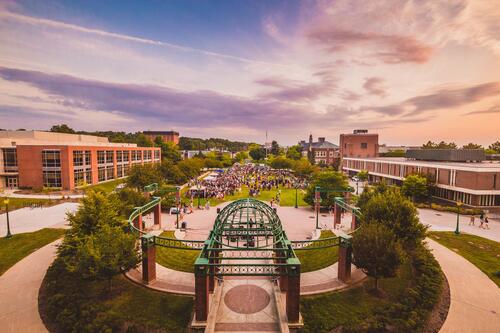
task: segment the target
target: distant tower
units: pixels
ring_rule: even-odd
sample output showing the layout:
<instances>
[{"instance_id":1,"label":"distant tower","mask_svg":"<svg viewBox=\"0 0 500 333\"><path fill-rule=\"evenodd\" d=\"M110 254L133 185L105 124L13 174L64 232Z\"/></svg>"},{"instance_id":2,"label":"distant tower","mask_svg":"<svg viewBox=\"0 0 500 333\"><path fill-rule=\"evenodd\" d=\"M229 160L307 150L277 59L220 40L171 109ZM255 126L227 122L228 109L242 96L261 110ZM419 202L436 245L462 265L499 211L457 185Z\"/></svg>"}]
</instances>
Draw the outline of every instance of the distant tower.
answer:
<instances>
[{"instance_id":1,"label":"distant tower","mask_svg":"<svg viewBox=\"0 0 500 333\"><path fill-rule=\"evenodd\" d=\"M309 144L312 144L313 140L313 138L312 134L310 134L309 139Z\"/></svg>"}]
</instances>

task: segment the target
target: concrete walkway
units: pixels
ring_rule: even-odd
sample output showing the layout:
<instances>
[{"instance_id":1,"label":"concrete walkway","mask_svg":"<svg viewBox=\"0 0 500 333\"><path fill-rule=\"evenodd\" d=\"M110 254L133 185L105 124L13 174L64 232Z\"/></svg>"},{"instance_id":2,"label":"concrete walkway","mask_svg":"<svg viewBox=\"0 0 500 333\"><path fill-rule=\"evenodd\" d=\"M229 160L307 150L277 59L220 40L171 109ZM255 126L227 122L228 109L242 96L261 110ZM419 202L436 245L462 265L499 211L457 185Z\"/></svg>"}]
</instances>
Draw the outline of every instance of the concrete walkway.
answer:
<instances>
[{"instance_id":1,"label":"concrete walkway","mask_svg":"<svg viewBox=\"0 0 500 333\"><path fill-rule=\"evenodd\" d=\"M35 208L24 208L9 212L9 217L11 232L14 234L36 231L45 228L63 228L67 227L66 216L67 212L74 212L78 207L79 203L66 202L51 207ZM6 214L0 214L0 235L4 235L6 232Z\"/></svg>"},{"instance_id":2,"label":"concrete walkway","mask_svg":"<svg viewBox=\"0 0 500 333\"><path fill-rule=\"evenodd\" d=\"M147 285L144 286L148 288L164 292L185 295L194 295L195 287L194 273L190 273L173 270L158 264L156 264L156 280ZM126 273L126 277L136 283L143 285L142 279L142 265L139 265L137 268L133 269Z\"/></svg>"},{"instance_id":3,"label":"concrete walkway","mask_svg":"<svg viewBox=\"0 0 500 333\"><path fill-rule=\"evenodd\" d=\"M445 322L440 331L442 333L468 333L472 332L491 333L499 332L500 324L500 288L475 266L461 256L436 242L430 239L426 239L429 247L438 261L449 283L451 300L449 311Z\"/></svg>"},{"instance_id":4,"label":"concrete walkway","mask_svg":"<svg viewBox=\"0 0 500 333\"><path fill-rule=\"evenodd\" d=\"M351 280L350 284L344 283L338 279L338 264L337 262L332 265L322 269L310 272L302 273L301 276L301 282L300 295L313 295L346 288L363 280L366 276L361 270L352 265L351 270Z\"/></svg>"},{"instance_id":5,"label":"concrete walkway","mask_svg":"<svg viewBox=\"0 0 500 333\"><path fill-rule=\"evenodd\" d=\"M38 310L38 295L40 286L48 268L53 261L56 255L56 245L60 243L59 239L26 257L17 263L0 277L0 330L5 333L31 332L48 332L41 319Z\"/></svg>"}]
</instances>

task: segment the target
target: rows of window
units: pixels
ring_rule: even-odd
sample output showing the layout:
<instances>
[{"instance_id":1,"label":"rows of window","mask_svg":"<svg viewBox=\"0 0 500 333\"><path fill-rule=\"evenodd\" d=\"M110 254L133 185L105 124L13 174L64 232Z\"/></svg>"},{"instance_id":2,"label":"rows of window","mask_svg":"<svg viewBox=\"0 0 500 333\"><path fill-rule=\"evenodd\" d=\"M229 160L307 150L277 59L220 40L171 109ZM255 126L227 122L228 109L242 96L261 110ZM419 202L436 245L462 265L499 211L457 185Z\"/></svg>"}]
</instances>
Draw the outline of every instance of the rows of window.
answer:
<instances>
[{"instance_id":1,"label":"rows of window","mask_svg":"<svg viewBox=\"0 0 500 333\"><path fill-rule=\"evenodd\" d=\"M92 184L92 173L91 169L75 169L74 172L74 186L76 187L85 185Z\"/></svg>"},{"instance_id":2,"label":"rows of window","mask_svg":"<svg viewBox=\"0 0 500 333\"><path fill-rule=\"evenodd\" d=\"M43 173L43 186L46 187L54 187L59 188L57 187L62 187L61 174L61 170L44 170Z\"/></svg>"},{"instance_id":3,"label":"rows of window","mask_svg":"<svg viewBox=\"0 0 500 333\"><path fill-rule=\"evenodd\" d=\"M61 164L61 154L60 150L42 150L42 162L43 184L44 187L48 187L55 188L62 187Z\"/></svg>"},{"instance_id":4,"label":"rows of window","mask_svg":"<svg viewBox=\"0 0 500 333\"><path fill-rule=\"evenodd\" d=\"M61 154L60 150L43 150L42 153L42 167L44 168L48 168L61 167Z\"/></svg>"},{"instance_id":5,"label":"rows of window","mask_svg":"<svg viewBox=\"0 0 500 333\"><path fill-rule=\"evenodd\" d=\"M98 181L100 182L108 180L115 179L114 168L113 166L98 166Z\"/></svg>"},{"instance_id":6,"label":"rows of window","mask_svg":"<svg viewBox=\"0 0 500 333\"><path fill-rule=\"evenodd\" d=\"M17 155L16 148L6 148L4 149L3 150L3 159L4 169L7 171L17 171L17 165L18 167L17 159Z\"/></svg>"},{"instance_id":7,"label":"rows of window","mask_svg":"<svg viewBox=\"0 0 500 333\"><path fill-rule=\"evenodd\" d=\"M129 161L129 151L117 151L117 163L128 163Z\"/></svg>"},{"instance_id":8,"label":"rows of window","mask_svg":"<svg viewBox=\"0 0 500 333\"><path fill-rule=\"evenodd\" d=\"M91 151L85 150L87 151L79 150L75 150L77 151L73 151L73 165L76 166L83 166L87 165L90 166L91 164Z\"/></svg>"}]
</instances>

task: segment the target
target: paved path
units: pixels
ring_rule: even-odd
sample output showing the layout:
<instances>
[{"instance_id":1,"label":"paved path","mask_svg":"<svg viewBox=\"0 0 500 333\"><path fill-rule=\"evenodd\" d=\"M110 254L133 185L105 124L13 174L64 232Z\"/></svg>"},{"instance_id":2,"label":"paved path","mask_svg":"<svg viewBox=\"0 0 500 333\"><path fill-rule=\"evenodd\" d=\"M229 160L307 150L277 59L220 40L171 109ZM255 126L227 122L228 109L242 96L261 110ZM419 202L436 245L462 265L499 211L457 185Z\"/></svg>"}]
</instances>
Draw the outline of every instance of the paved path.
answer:
<instances>
[{"instance_id":1,"label":"paved path","mask_svg":"<svg viewBox=\"0 0 500 333\"><path fill-rule=\"evenodd\" d=\"M449 311L445 322L440 331L442 333L468 333L472 332L491 333L499 332L500 324L500 290L495 283L491 280L475 266L461 256L436 242L430 239L426 239L429 247L438 261L449 283L451 300Z\"/></svg>"},{"instance_id":2,"label":"paved path","mask_svg":"<svg viewBox=\"0 0 500 333\"><path fill-rule=\"evenodd\" d=\"M429 224L432 231L454 231L456 227L457 215L456 213L442 212L429 209L418 209L420 221L425 224ZM500 223L490 219L489 225L490 229L479 229L479 220L477 217L475 221L475 226L469 226L470 216L465 216L461 215L459 221L459 229L464 232L500 242Z\"/></svg>"},{"instance_id":3,"label":"paved path","mask_svg":"<svg viewBox=\"0 0 500 333\"><path fill-rule=\"evenodd\" d=\"M48 268L55 258L56 252L56 246L61 240L57 240L26 257L17 263L0 277L0 330L5 333L32 332L47 332L38 312L38 295L40 286Z\"/></svg>"},{"instance_id":4,"label":"paved path","mask_svg":"<svg viewBox=\"0 0 500 333\"><path fill-rule=\"evenodd\" d=\"M59 227L61 228L66 226L66 212L73 212L78 208L78 203L67 202L50 207L36 208L24 208L9 212L10 227L13 234L31 232L45 228L51 227L54 228ZM0 235L6 234L6 214L0 214Z\"/></svg>"}]
</instances>

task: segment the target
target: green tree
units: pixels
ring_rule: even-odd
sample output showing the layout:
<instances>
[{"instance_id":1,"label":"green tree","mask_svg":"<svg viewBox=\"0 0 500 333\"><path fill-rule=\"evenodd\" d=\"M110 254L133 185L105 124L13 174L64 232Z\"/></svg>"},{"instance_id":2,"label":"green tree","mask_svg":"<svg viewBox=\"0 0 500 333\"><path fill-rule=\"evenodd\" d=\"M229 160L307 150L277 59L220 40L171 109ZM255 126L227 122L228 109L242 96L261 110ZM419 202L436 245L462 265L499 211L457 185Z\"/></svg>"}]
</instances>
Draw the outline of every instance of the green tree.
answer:
<instances>
[{"instance_id":1,"label":"green tree","mask_svg":"<svg viewBox=\"0 0 500 333\"><path fill-rule=\"evenodd\" d=\"M201 169L204 165L204 161L205 160L194 157L193 158L187 159L181 161L177 164L182 173L189 179L193 178L199 175Z\"/></svg>"},{"instance_id":2,"label":"green tree","mask_svg":"<svg viewBox=\"0 0 500 333\"><path fill-rule=\"evenodd\" d=\"M278 156L278 157L272 159L271 163L270 161L270 166L275 169L291 169L293 165L293 161L287 158L282 156Z\"/></svg>"},{"instance_id":3,"label":"green tree","mask_svg":"<svg viewBox=\"0 0 500 333\"><path fill-rule=\"evenodd\" d=\"M473 143L469 143L467 144L462 146L462 149L483 149L482 145Z\"/></svg>"},{"instance_id":4,"label":"green tree","mask_svg":"<svg viewBox=\"0 0 500 333\"><path fill-rule=\"evenodd\" d=\"M123 217L128 217L132 212L135 207L139 207L145 205L147 202L147 200L143 193L132 188L126 187L122 189L116 194L112 194L117 196L120 203L120 212Z\"/></svg>"},{"instance_id":5,"label":"green tree","mask_svg":"<svg viewBox=\"0 0 500 333\"><path fill-rule=\"evenodd\" d=\"M414 202L420 201L427 198L428 192L428 187L427 178L417 174L413 174L408 176L404 179L401 191L402 189L403 194L412 199L413 203Z\"/></svg>"},{"instance_id":6,"label":"green tree","mask_svg":"<svg viewBox=\"0 0 500 333\"><path fill-rule=\"evenodd\" d=\"M302 148L300 145L297 145L289 147L286 153L286 157L293 160L300 160L302 157L301 150L302 152Z\"/></svg>"},{"instance_id":7,"label":"green tree","mask_svg":"<svg viewBox=\"0 0 500 333\"><path fill-rule=\"evenodd\" d=\"M189 177L184 174L176 164L170 160L163 160L161 163L160 167L160 171L164 179L169 183L174 184L178 184L178 185L186 183L189 179Z\"/></svg>"},{"instance_id":8,"label":"green tree","mask_svg":"<svg viewBox=\"0 0 500 333\"><path fill-rule=\"evenodd\" d=\"M368 224L362 226L353 236L352 240L353 258L353 263L366 274L375 279L375 289L378 290L378 279L383 278L394 277L401 263L401 249L393 232L388 228L379 224Z\"/></svg>"},{"instance_id":9,"label":"green tree","mask_svg":"<svg viewBox=\"0 0 500 333\"><path fill-rule=\"evenodd\" d=\"M60 125L55 125L50 128L50 132L65 133L69 134L73 134L76 132L66 124L62 124Z\"/></svg>"},{"instance_id":10,"label":"green tree","mask_svg":"<svg viewBox=\"0 0 500 333\"><path fill-rule=\"evenodd\" d=\"M117 275L125 272L137 266L140 260L138 250L136 247L136 240L134 235L126 233L121 228L113 227L106 224L98 232L86 238L77 248L75 257L67 267L69 271L77 274L85 279L98 280L107 280L110 291L112 278Z\"/></svg>"},{"instance_id":11,"label":"green tree","mask_svg":"<svg viewBox=\"0 0 500 333\"><path fill-rule=\"evenodd\" d=\"M141 191L144 186L154 183L158 183L160 186L163 181L163 178L158 165L156 164L145 164L143 165L134 165L131 167L127 181L128 186L133 187Z\"/></svg>"},{"instance_id":12,"label":"green tree","mask_svg":"<svg viewBox=\"0 0 500 333\"><path fill-rule=\"evenodd\" d=\"M428 143L422 145L422 149L456 149L458 148L456 144L452 142L448 143L442 141L439 143L435 143L431 141L426 142Z\"/></svg>"},{"instance_id":13,"label":"green tree","mask_svg":"<svg viewBox=\"0 0 500 333\"><path fill-rule=\"evenodd\" d=\"M182 156L176 144L172 142L162 142L160 146L161 148L161 153L162 159L172 160L170 161L178 162L182 160Z\"/></svg>"},{"instance_id":14,"label":"green tree","mask_svg":"<svg viewBox=\"0 0 500 333\"><path fill-rule=\"evenodd\" d=\"M136 144L140 147L151 147L153 146L153 142L145 135L142 133L141 133L137 135L136 140Z\"/></svg>"},{"instance_id":15,"label":"green tree","mask_svg":"<svg viewBox=\"0 0 500 333\"><path fill-rule=\"evenodd\" d=\"M362 182L364 182L368 180L369 172L365 170L362 170L357 173L357 175L358 179Z\"/></svg>"},{"instance_id":16,"label":"green tree","mask_svg":"<svg viewBox=\"0 0 500 333\"><path fill-rule=\"evenodd\" d=\"M254 147L250 149L249 154L250 156L253 160L258 161L263 159L266 157L266 153L264 148L260 147Z\"/></svg>"},{"instance_id":17,"label":"green tree","mask_svg":"<svg viewBox=\"0 0 500 333\"><path fill-rule=\"evenodd\" d=\"M494 151L499 154L500 154L500 141L495 141L497 142L492 143L488 148Z\"/></svg>"},{"instance_id":18,"label":"green tree","mask_svg":"<svg viewBox=\"0 0 500 333\"><path fill-rule=\"evenodd\" d=\"M295 173L298 177L304 177L308 178L312 176L314 174L318 172L318 167L314 166L310 162L307 158L302 158L299 160L295 161L295 162L292 167Z\"/></svg>"},{"instance_id":19,"label":"green tree","mask_svg":"<svg viewBox=\"0 0 500 333\"><path fill-rule=\"evenodd\" d=\"M364 208L366 204L374 195L384 193L389 190L391 190L391 188L384 182L386 181L382 181L371 186L365 187L363 191L359 196L356 205L363 211Z\"/></svg>"},{"instance_id":20,"label":"green tree","mask_svg":"<svg viewBox=\"0 0 500 333\"><path fill-rule=\"evenodd\" d=\"M318 186L322 188L321 197L322 200L321 205L325 207L331 207L334 203L334 198L337 196L341 196L344 194L340 192L332 192L338 190L345 190L349 189L347 177L343 174L339 172L333 171L323 171L315 174L311 183L308 188L304 198L305 202L311 205L314 205L315 188ZM327 192L330 190L331 192Z\"/></svg>"},{"instance_id":21,"label":"green tree","mask_svg":"<svg viewBox=\"0 0 500 333\"><path fill-rule=\"evenodd\" d=\"M278 156L280 153L280 147L278 143L276 142L278 141L273 140L271 144L271 151L270 149L271 154L274 154L272 155Z\"/></svg>"},{"instance_id":22,"label":"green tree","mask_svg":"<svg viewBox=\"0 0 500 333\"><path fill-rule=\"evenodd\" d=\"M414 249L425 238L427 227L419 222L418 214L416 209L412 202L405 197L398 189L389 189L382 193L374 194L362 207L363 219L364 223L376 223L384 225L393 231L396 236L401 242L405 249L410 250Z\"/></svg>"},{"instance_id":23,"label":"green tree","mask_svg":"<svg viewBox=\"0 0 500 333\"><path fill-rule=\"evenodd\" d=\"M235 160L239 162L241 162L247 159L248 159L249 156L247 152L243 151L239 152L235 155Z\"/></svg>"}]
</instances>

